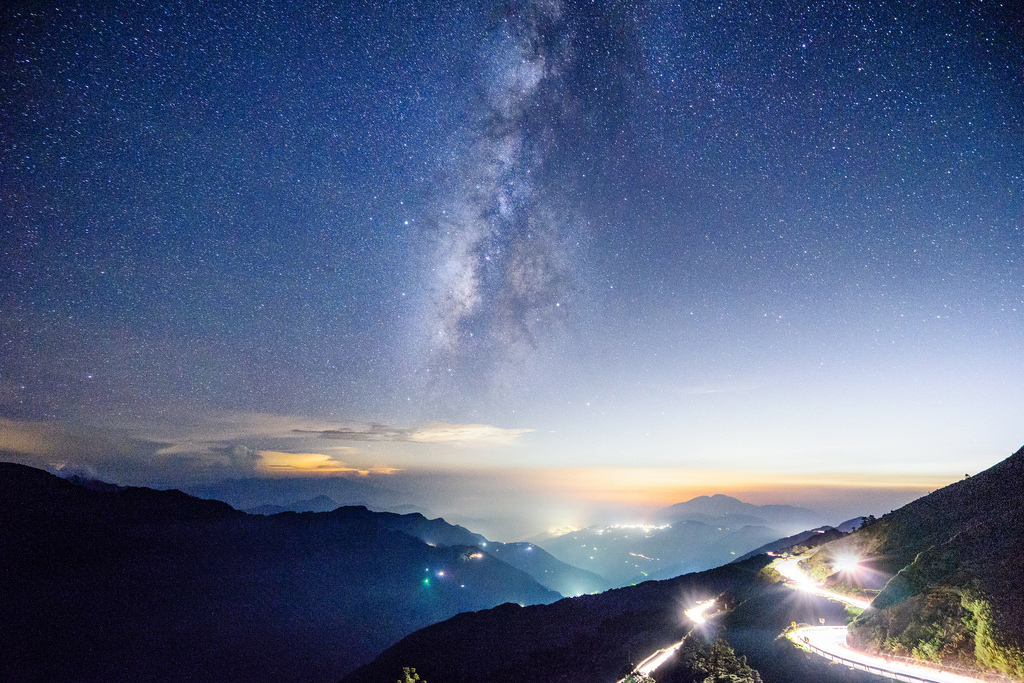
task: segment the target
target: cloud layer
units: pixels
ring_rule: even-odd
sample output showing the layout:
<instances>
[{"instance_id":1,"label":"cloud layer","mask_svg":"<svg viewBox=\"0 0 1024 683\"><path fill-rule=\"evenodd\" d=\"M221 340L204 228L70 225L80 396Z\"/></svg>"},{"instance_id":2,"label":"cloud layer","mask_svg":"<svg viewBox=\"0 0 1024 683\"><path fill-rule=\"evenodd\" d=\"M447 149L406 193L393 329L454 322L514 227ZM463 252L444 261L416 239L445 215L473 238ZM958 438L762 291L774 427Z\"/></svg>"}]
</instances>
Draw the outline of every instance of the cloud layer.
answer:
<instances>
[{"instance_id":1,"label":"cloud layer","mask_svg":"<svg viewBox=\"0 0 1024 683\"><path fill-rule=\"evenodd\" d=\"M350 441L394 441L428 443L467 442L481 444L509 444L522 435L534 431L529 429L507 429L481 424L470 424L464 425L441 423L429 423L423 426L408 428L399 428L378 424L371 424L364 427L349 427L317 431L294 430L296 434L314 435L327 439Z\"/></svg>"},{"instance_id":2,"label":"cloud layer","mask_svg":"<svg viewBox=\"0 0 1024 683\"><path fill-rule=\"evenodd\" d=\"M401 468L394 461L410 457L388 448L386 444L445 444L486 447L511 444L531 429L505 429L491 425L432 423L410 427L360 423L329 424L308 418L257 413L225 412L174 422L158 422L100 429L92 426L0 418L0 449L11 459L48 470L71 472L125 484L175 485L189 481L236 477L300 474L364 475L393 473ZM348 442L353 446L324 446L331 441ZM361 450L355 444L378 445L370 451Z\"/></svg>"}]
</instances>

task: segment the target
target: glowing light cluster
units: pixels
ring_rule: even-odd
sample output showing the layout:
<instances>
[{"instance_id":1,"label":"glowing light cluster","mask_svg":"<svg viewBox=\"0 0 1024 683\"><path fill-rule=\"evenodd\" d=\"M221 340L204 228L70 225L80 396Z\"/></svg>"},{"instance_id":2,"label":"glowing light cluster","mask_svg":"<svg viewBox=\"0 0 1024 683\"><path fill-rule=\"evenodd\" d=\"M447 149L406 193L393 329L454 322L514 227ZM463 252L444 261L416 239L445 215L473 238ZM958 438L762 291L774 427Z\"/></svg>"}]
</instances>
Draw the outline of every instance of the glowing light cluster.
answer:
<instances>
[{"instance_id":1,"label":"glowing light cluster","mask_svg":"<svg viewBox=\"0 0 1024 683\"><path fill-rule=\"evenodd\" d=\"M701 625L706 623L708 612L714 608L716 603L715 599L710 599L697 602L695 606L689 609L684 611L685 616L696 624Z\"/></svg>"},{"instance_id":2,"label":"glowing light cluster","mask_svg":"<svg viewBox=\"0 0 1024 683\"><path fill-rule=\"evenodd\" d=\"M668 524L659 525L643 524L616 524L606 528L611 529L639 529L648 533L652 531L661 530L668 528L672 525Z\"/></svg>"},{"instance_id":3,"label":"glowing light cluster","mask_svg":"<svg viewBox=\"0 0 1024 683\"><path fill-rule=\"evenodd\" d=\"M656 561L659 559L657 558L652 558L642 554L633 552L628 553L632 556L651 561Z\"/></svg>"},{"instance_id":4,"label":"glowing light cluster","mask_svg":"<svg viewBox=\"0 0 1024 683\"><path fill-rule=\"evenodd\" d=\"M833 567L836 572L854 572L860 569L860 557L849 553L838 555L833 562Z\"/></svg>"},{"instance_id":5,"label":"glowing light cluster","mask_svg":"<svg viewBox=\"0 0 1024 683\"><path fill-rule=\"evenodd\" d=\"M779 573L791 581L796 588L805 592L840 601L860 609L867 609L870 605L870 601L860 598L844 595L827 590L807 576L799 566L802 557L792 557L788 558L775 560L773 565Z\"/></svg>"}]
</instances>

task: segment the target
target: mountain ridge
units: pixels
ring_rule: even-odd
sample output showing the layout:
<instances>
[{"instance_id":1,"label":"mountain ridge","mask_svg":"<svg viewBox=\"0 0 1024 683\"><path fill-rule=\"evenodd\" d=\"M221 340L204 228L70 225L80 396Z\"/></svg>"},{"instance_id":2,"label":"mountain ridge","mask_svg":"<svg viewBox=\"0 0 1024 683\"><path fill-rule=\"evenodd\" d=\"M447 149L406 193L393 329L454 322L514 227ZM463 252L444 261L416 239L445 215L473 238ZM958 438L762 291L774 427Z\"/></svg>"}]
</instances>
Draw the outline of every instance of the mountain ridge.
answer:
<instances>
[{"instance_id":1,"label":"mountain ridge","mask_svg":"<svg viewBox=\"0 0 1024 683\"><path fill-rule=\"evenodd\" d=\"M759 520L762 525L782 527L785 532L796 526L790 533L812 526L806 523L819 520L822 515L812 510L796 506L772 504L758 505L744 502L734 497L722 494L700 496L663 508L653 514L656 521L670 524L678 521L687 520L702 521L706 523L725 521L731 518L744 517L742 524L749 525L757 523L750 520Z\"/></svg>"},{"instance_id":2,"label":"mountain ridge","mask_svg":"<svg viewBox=\"0 0 1024 683\"><path fill-rule=\"evenodd\" d=\"M791 625L801 623L845 625L850 617L842 603L808 599L785 585L777 573L763 571L773 558L763 554L714 569L529 608L505 606L455 618L410 634L348 677L342 683L391 683L406 665L415 667L425 680L464 683L492 677L511 682L588 680L611 683L625 675L635 660L676 641L685 629L682 611L698 600L716 596L732 609L693 633L718 634L758 670L763 683L883 681L875 675L835 666L819 657L791 646L780 634ZM1011 592L1003 601L985 591L980 596L992 607L989 616L965 603L958 615L974 618L980 641L992 654L982 665L1013 672L1014 644L1024 631L1017 628L1024 616L1024 591L1016 580L1024 550L1024 493L1018 485L1024 476L1024 448L991 469L921 498L841 538L819 546L818 555L868 545L893 551L872 567L895 575L875 602L879 609L868 610L853 625L851 640L858 644L857 629L871 633L889 616L903 620L907 614L886 612L896 606L909 606L928 619L934 617L916 597L935 598L928 593L898 594L897 590L955 586L979 578L977 567L949 564L952 559L976 556L988 563L983 574ZM686 644L654 677L665 683L694 680L682 669L691 653ZM989 555L976 555L985 535L995 532L991 524L971 524L981 518L1002 525L1002 536L989 544ZM962 553L954 556L937 552L963 542ZM842 531L825 529L825 533L799 539L802 543Z\"/></svg>"},{"instance_id":3,"label":"mountain ridge","mask_svg":"<svg viewBox=\"0 0 1024 683\"><path fill-rule=\"evenodd\" d=\"M556 601L561 595L543 587L523 571L467 545L435 546L393 528L366 510L335 513L285 513L268 517L245 514L222 502L196 498L181 492L128 487L107 491L87 488L26 466L0 462L0 547L5 548L0 603L5 605L5 628L0 631L0 646L7 655L0 663L0 679L100 680L104 679L329 680L338 678L408 632L454 615L512 601L527 604Z\"/></svg>"},{"instance_id":4,"label":"mountain ridge","mask_svg":"<svg viewBox=\"0 0 1024 683\"><path fill-rule=\"evenodd\" d=\"M614 588L652 579L666 579L686 573L703 571L732 561L787 534L782 529L789 528L805 519L816 519L820 516L810 510L789 506L756 506L722 494L703 496L665 508L657 514L662 524L625 524L578 529L536 541L540 546L565 563L585 569L607 579L606 588ZM771 527L764 517L747 513L768 510L767 516L787 520L782 528Z\"/></svg>"},{"instance_id":5,"label":"mountain ridge","mask_svg":"<svg viewBox=\"0 0 1024 683\"><path fill-rule=\"evenodd\" d=\"M988 668L1024 678L1024 594L1018 582L1024 556L1024 447L1009 457L986 470L942 488L895 510L844 538L823 546L814 566L825 567L840 554L859 556L875 569L890 577L868 610L851 625L851 641L868 650Z\"/></svg>"}]
</instances>

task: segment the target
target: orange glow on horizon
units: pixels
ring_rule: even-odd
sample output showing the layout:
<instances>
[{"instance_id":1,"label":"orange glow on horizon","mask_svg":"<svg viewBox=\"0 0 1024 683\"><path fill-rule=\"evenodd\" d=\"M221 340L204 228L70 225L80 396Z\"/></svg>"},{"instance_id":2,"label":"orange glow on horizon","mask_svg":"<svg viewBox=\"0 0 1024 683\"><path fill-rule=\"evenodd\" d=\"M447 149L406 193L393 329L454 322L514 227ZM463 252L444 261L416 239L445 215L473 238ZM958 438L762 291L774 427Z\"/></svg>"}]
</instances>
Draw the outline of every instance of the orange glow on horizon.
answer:
<instances>
[{"instance_id":1,"label":"orange glow on horizon","mask_svg":"<svg viewBox=\"0 0 1024 683\"><path fill-rule=\"evenodd\" d=\"M261 460L256 469L265 473L277 475L344 474L353 474L361 476L366 476L370 474L393 474L401 470L390 467L366 468L359 468L350 466L336 460L327 455L318 453L291 453L276 451L260 451Z\"/></svg>"},{"instance_id":2,"label":"orange glow on horizon","mask_svg":"<svg viewBox=\"0 0 1024 683\"><path fill-rule=\"evenodd\" d=\"M954 476L900 475L882 475L866 473L817 473L813 474L698 470L687 470L680 468L645 468L610 467L606 468L556 468L531 471L533 482L544 488L581 499L611 503L667 506L699 496L718 493L739 494L770 491L804 493L820 489L890 489L932 491L956 480Z\"/></svg>"}]
</instances>

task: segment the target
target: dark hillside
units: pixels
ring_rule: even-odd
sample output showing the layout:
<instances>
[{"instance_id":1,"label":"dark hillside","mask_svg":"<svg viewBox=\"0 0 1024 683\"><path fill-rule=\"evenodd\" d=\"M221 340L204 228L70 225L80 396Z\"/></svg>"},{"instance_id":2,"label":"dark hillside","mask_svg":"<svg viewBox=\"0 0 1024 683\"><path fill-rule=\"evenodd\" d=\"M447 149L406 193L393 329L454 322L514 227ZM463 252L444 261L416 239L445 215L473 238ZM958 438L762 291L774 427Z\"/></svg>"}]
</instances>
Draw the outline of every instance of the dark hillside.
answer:
<instances>
[{"instance_id":1,"label":"dark hillside","mask_svg":"<svg viewBox=\"0 0 1024 683\"><path fill-rule=\"evenodd\" d=\"M543 586L564 596L570 596L596 592L606 588L606 582L602 577L566 564L558 560L538 546L528 543L510 543L490 542L484 536L472 532L459 525L452 525L442 519L428 519L420 513L399 514L390 512L373 512L362 506L345 506L335 510L332 514L363 523L370 523L417 538L431 546L463 546L479 548L482 552L526 573Z\"/></svg>"},{"instance_id":2,"label":"dark hillside","mask_svg":"<svg viewBox=\"0 0 1024 683\"><path fill-rule=\"evenodd\" d=\"M342 509L333 513L286 513L268 517L248 515L221 503L193 498L180 492L137 488L89 489L25 466L0 463L0 602L3 607L3 627L0 631L0 680L335 680L408 632L467 610L477 610L510 601L528 604L558 599L521 571L467 546L431 547L419 539L391 529L365 510Z\"/></svg>"},{"instance_id":3,"label":"dark hillside","mask_svg":"<svg viewBox=\"0 0 1024 683\"><path fill-rule=\"evenodd\" d=\"M390 512L372 512L363 506L348 506L337 511L354 517L373 518L379 523L392 530L399 531L420 539L432 546L456 545L486 547L488 543L486 538L470 531L459 525L452 525L441 519L429 519L420 513L399 514Z\"/></svg>"},{"instance_id":4,"label":"dark hillside","mask_svg":"<svg viewBox=\"0 0 1024 683\"><path fill-rule=\"evenodd\" d=\"M607 588L607 580L595 574L566 564L558 560L543 549L531 543L488 543L485 551L510 565L526 572L542 585L567 597L600 592Z\"/></svg>"},{"instance_id":5,"label":"dark hillside","mask_svg":"<svg viewBox=\"0 0 1024 683\"><path fill-rule=\"evenodd\" d=\"M824 547L823 559L848 551L869 559L872 565L893 577L872 604L876 609L865 613L852 627L852 640L864 647L940 661L990 667L1024 677L1024 592L1020 580L1024 558L1024 448L988 470L964 479L906 505L845 538Z\"/></svg>"},{"instance_id":6,"label":"dark hillside","mask_svg":"<svg viewBox=\"0 0 1024 683\"><path fill-rule=\"evenodd\" d=\"M695 631L678 656L655 674L657 681L691 681L694 674L693 660L717 651L712 641L722 635L736 650L727 654L737 673L742 671L745 656L765 683L874 683L883 679L830 664L776 638L792 621L805 622L825 618L833 624L846 622L844 608L829 602L824 606L799 599L798 593L765 579L760 571L772 559L763 555L746 561L665 581L652 581L595 595L562 600L554 604L525 607L510 605L455 617L412 634L385 651L374 662L350 674L342 683L392 683L401 677L402 666L414 667L426 682L465 683L494 679L514 683L561 682L613 683L629 672L629 668L656 650L679 640L694 628L682 611L706 597L722 596L735 608ZM720 680L757 680L752 677Z\"/></svg>"},{"instance_id":7,"label":"dark hillside","mask_svg":"<svg viewBox=\"0 0 1024 683\"><path fill-rule=\"evenodd\" d=\"M815 547L842 537L846 533L832 527L826 526L809 530L770 542L738 558L738 562L760 554L772 552L776 553L795 546L802 546L806 548Z\"/></svg>"},{"instance_id":8,"label":"dark hillside","mask_svg":"<svg viewBox=\"0 0 1024 683\"><path fill-rule=\"evenodd\" d=\"M494 679L506 681L594 681L614 681L630 662L637 661L655 650L679 639L691 627L681 611L699 599L716 596L723 592L742 590L754 581L766 558L757 558L749 562L660 582L647 582L636 586L559 601L553 604L524 607L510 604L480 612L460 615L410 635L381 654L374 662L344 678L345 683L393 683L405 665L415 667L424 680L454 683Z\"/></svg>"}]
</instances>

